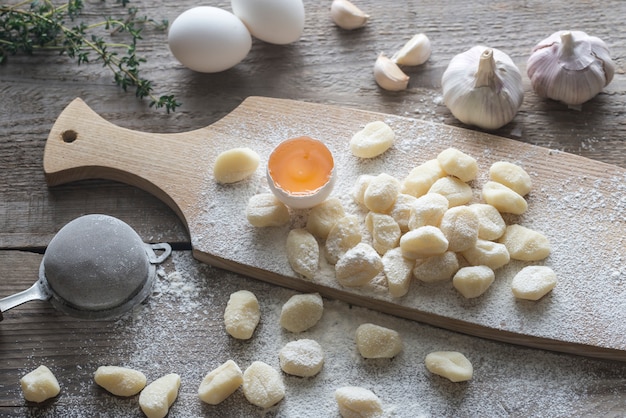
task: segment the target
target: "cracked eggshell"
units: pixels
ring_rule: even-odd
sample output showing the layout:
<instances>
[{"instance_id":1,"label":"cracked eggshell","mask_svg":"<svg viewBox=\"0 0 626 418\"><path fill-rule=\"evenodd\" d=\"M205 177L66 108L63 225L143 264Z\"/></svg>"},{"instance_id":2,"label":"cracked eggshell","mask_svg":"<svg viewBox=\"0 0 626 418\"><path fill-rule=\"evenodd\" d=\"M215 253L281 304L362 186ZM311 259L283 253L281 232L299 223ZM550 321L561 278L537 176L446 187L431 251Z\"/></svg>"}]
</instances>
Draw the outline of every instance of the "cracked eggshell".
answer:
<instances>
[{"instance_id":1,"label":"cracked eggshell","mask_svg":"<svg viewBox=\"0 0 626 418\"><path fill-rule=\"evenodd\" d=\"M172 53L183 65L192 70L207 73L221 72L234 66L243 60L251 49L251 36L247 28L237 16L223 9L207 6L203 6L190 9L184 12L173 21L168 31L168 44Z\"/></svg>"},{"instance_id":2,"label":"cracked eggshell","mask_svg":"<svg viewBox=\"0 0 626 418\"><path fill-rule=\"evenodd\" d=\"M304 29L305 15L304 5L302 0L231 0L232 9L234 14L242 20L252 35L257 38L263 41L274 44L288 44L297 41L300 37Z\"/></svg>"}]
</instances>

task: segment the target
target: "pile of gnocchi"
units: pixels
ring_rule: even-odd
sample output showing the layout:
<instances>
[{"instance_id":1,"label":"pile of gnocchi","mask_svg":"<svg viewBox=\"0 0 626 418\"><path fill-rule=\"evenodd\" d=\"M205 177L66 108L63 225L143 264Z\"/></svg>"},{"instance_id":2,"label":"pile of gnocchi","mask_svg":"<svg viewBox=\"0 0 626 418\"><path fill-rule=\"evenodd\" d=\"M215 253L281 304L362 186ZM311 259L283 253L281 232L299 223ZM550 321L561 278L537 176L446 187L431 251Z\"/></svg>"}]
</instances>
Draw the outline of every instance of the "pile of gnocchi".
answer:
<instances>
[{"instance_id":1,"label":"pile of gnocchi","mask_svg":"<svg viewBox=\"0 0 626 418\"><path fill-rule=\"evenodd\" d=\"M544 260L550 253L550 242L543 233L518 224L506 225L502 213L521 215L529 208L525 196L532 190L531 176L519 165L503 161L496 162L489 168L489 180L482 186L480 203L471 203L474 193L469 183L477 178L478 164L473 157L455 148L448 148L439 153L437 157L415 167L401 180L387 173L360 175L353 189L353 198L364 210L365 218L347 212L338 197L331 197L308 211L305 228L291 229L286 238L287 257L293 270L307 279L314 279L320 267L320 256L334 266L336 280L344 287L362 287L383 276L391 296L398 299L406 294L413 278L426 283L452 281L454 287L464 298L476 298L485 293L494 281L495 271L513 260L532 261ZM511 286L513 295L518 299L539 300L556 286L556 274L548 266L527 266L514 277ZM250 198L246 211L248 221L255 227L281 226L290 223L290 210L270 193L261 193ZM393 131L383 122L377 121L367 125L353 136L350 147L354 155L360 158L372 158L382 154L393 144Z\"/></svg>"}]
</instances>

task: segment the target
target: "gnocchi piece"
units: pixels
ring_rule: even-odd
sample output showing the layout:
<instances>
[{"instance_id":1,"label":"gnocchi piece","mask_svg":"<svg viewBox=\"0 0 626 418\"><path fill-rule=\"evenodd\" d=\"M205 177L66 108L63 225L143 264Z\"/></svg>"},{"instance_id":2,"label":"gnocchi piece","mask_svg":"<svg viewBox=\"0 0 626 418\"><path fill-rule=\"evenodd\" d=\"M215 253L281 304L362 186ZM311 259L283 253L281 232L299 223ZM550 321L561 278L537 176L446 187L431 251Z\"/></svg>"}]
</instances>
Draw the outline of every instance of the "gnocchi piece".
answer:
<instances>
[{"instance_id":1,"label":"gnocchi piece","mask_svg":"<svg viewBox=\"0 0 626 418\"><path fill-rule=\"evenodd\" d=\"M424 282L436 282L450 280L459 269L459 263L456 253L448 251L443 254L427 258L422 260L418 260L413 270L413 276L418 279Z\"/></svg>"},{"instance_id":2,"label":"gnocchi piece","mask_svg":"<svg viewBox=\"0 0 626 418\"><path fill-rule=\"evenodd\" d=\"M181 382L179 374L171 373L157 379L145 387L140 393L138 402L141 409L148 418L162 418L167 415L171 406L177 398Z\"/></svg>"},{"instance_id":3,"label":"gnocchi piece","mask_svg":"<svg viewBox=\"0 0 626 418\"><path fill-rule=\"evenodd\" d=\"M417 201L417 198L411 195L400 193L397 197L393 207L389 213L399 225L401 232L406 232L409 228L409 220L411 215L411 211L413 207Z\"/></svg>"},{"instance_id":4,"label":"gnocchi piece","mask_svg":"<svg viewBox=\"0 0 626 418\"><path fill-rule=\"evenodd\" d=\"M310 209L307 220L306 229L317 238L325 240L327 238L330 231L337 222L337 221L345 216L345 211L343 206L338 198L332 197Z\"/></svg>"},{"instance_id":5,"label":"gnocchi piece","mask_svg":"<svg viewBox=\"0 0 626 418\"><path fill-rule=\"evenodd\" d=\"M518 193L506 186L500 183L492 181L488 181L483 185L482 194L483 198L487 204L494 206L499 212L505 213L509 213L517 215L523 214L527 210L528 206L527 201Z\"/></svg>"},{"instance_id":6,"label":"gnocchi piece","mask_svg":"<svg viewBox=\"0 0 626 418\"><path fill-rule=\"evenodd\" d=\"M478 234L478 238L486 240L495 240L501 237L505 230L506 226L505 222L500 213L495 207L489 204L479 203L469 205L469 208L475 212L478 218L479 223Z\"/></svg>"},{"instance_id":7,"label":"gnocchi piece","mask_svg":"<svg viewBox=\"0 0 626 418\"><path fill-rule=\"evenodd\" d=\"M358 177L352 193L355 201L356 202L364 206L364 198L365 192L370 183L375 176L367 174L365 174Z\"/></svg>"},{"instance_id":8,"label":"gnocchi piece","mask_svg":"<svg viewBox=\"0 0 626 418\"><path fill-rule=\"evenodd\" d=\"M261 193L253 196L249 199L246 211L247 218L250 224L255 227L263 227L280 226L288 224L290 221L290 216L289 211L286 205L278 200L274 194L270 193Z\"/></svg>"},{"instance_id":9,"label":"gnocchi piece","mask_svg":"<svg viewBox=\"0 0 626 418\"><path fill-rule=\"evenodd\" d=\"M454 351L438 351L429 353L425 359L425 367L432 373L443 377L453 382L469 381L473 376L473 367L471 363L462 353Z\"/></svg>"},{"instance_id":10,"label":"gnocchi piece","mask_svg":"<svg viewBox=\"0 0 626 418\"><path fill-rule=\"evenodd\" d=\"M301 340L292 341L286 344L279 352L279 360L281 369L288 374L301 377L309 377L317 375L323 367L324 361L324 355L321 345L314 340L308 339L299 339Z\"/></svg>"},{"instance_id":11,"label":"gnocchi piece","mask_svg":"<svg viewBox=\"0 0 626 418\"><path fill-rule=\"evenodd\" d=\"M94 372L94 381L103 388L114 395L125 397L133 396L140 392L146 385L147 381L146 376L141 372L130 368L115 366L101 366Z\"/></svg>"},{"instance_id":12,"label":"gnocchi piece","mask_svg":"<svg viewBox=\"0 0 626 418\"><path fill-rule=\"evenodd\" d=\"M372 236L372 246L379 254L384 255L389 250L398 246L401 235L400 227L393 217L389 215L381 214L373 212L369 212L365 220L367 229L369 230Z\"/></svg>"},{"instance_id":13,"label":"gnocchi piece","mask_svg":"<svg viewBox=\"0 0 626 418\"><path fill-rule=\"evenodd\" d=\"M478 266L483 265L495 270L509 263L510 259L509 252L504 244L486 240L478 239L475 246L460 253L471 266Z\"/></svg>"},{"instance_id":14,"label":"gnocchi piece","mask_svg":"<svg viewBox=\"0 0 626 418\"><path fill-rule=\"evenodd\" d=\"M355 338L357 349L363 358L392 358L402 351L403 346L400 334L394 330L370 323L366 323L361 325L357 328Z\"/></svg>"},{"instance_id":15,"label":"gnocchi piece","mask_svg":"<svg viewBox=\"0 0 626 418\"><path fill-rule=\"evenodd\" d=\"M279 321L281 326L288 331L295 333L303 332L312 327L320 320L323 314L323 301L321 296L315 292L311 294L300 294L292 296L282 307Z\"/></svg>"},{"instance_id":16,"label":"gnocchi piece","mask_svg":"<svg viewBox=\"0 0 626 418\"><path fill-rule=\"evenodd\" d=\"M348 386L340 388L335 391L335 399L342 418L376 418L383 416L383 409L381 400L371 391L365 388L352 386Z\"/></svg>"},{"instance_id":17,"label":"gnocchi piece","mask_svg":"<svg viewBox=\"0 0 626 418\"><path fill-rule=\"evenodd\" d=\"M23 393L25 399L30 402L35 402L39 403L56 396L60 393L60 386L56 378L52 372L48 367L42 365L23 376L20 380L20 383Z\"/></svg>"},{"instance_id":18,"label":"gnocchi piece","mask_svg":"<svg viewBox=\"0 0 626 418\"><path fill-rule=\"evenodd\" d=\"M466 298L475 298L485 293L495 280L495 275L493 270L486 266L472 266L459 269L453 278L453 285L457 291Z\"/></svg>"},{"instance_id":19,"label":"gnocchi piece","mask_svg":"<svg viewBox=\"0 0 626 418\"><path fill-rule=\"evenodd\" d=\"M315 237L305 229L299 228L290 230L287 237L287 257L290 265L295 272L300 274L309 279L313 278L318 269L320 254L319 246Z\"/></svg>"},{"instance_id":20,"label":"gnocchi piece","mask_svg":"<svg viewBox=\"0 0 626 418\"><path fill-rule=\"evenodd\" d=\"M418 198L411 210L408 226L410 230L429 225L438 227L440 224L444 214L449 208L449 203L447 198L440 194L436 193L428 193Z\"/></svg>"},{"instance_id":21,"label":"gnocchi piece","mask_svg":"<svg viewBox=\"0 0 626 418\"><path fill-rule=\"evenodd\" d=\"M437 193L443 195L449 201L449 207L460 206L468 203L471 199L473 195L471 187L466 183L455 177L447 176L439 179L434 183L428 191L428 193Z\"/></svg>"},{"instance_id":22,"label":"gnocchi piece","mask_svg":"<svg viewBox=\"0 0 626 418\"><path fill-rule=\"evenodd\" d=\"M426 162L412 169L403 181L401 191L406 194L412 195L418 197L425 195L432 186L437 180L446 176L446 174L437 160L433 159Z\"/></svg>"},{"instance_id":23,"label":"gnocchi piece","mask_svg":"<svg viewBox=\"0 0 626 418\"><path fill-rule=\"evenodd\" d=\"M386 252L382 257L383 268L387 281L389 293L392 297L398 298L403 296L408 292L411 280L413 267L415 263L414 260L407 259L402 254L402 250L399 246Z\"/></svg>"},{"instance_id":24,"label":"gnocchi piece","mask_svg":"<svg viewBox=\"0 0 626 418\"><path fill-rule=\"evenodd\" d=\"M512 292L516 298L535 301L540 299L552 290L556 286L557 282L556 274L550 267L544 266L527 266L515 275L511 284Z\"/></svg>"},{"instance_id":25,"label":"gnocchi piece","mask_svg":"<svg viewBox=\"0 0 626 418\"><path fill-rule=\"evenodd\" d=\"M364 128L352 136L350 143L350 148L353 155L362 158L372 158L382 154L388 150L393 145L395 138L395 134L391 127L382 121L376 121L366 124Z\"/></svg>"},{"instance_id":26,"label":"gnocchi piece","mask_svg":"<svg viewBox=\"0 0 626 418\"><path fill-rule=\"evenodd\" d=\"M443 170L449 175L455 176L464 182L468 182L476 178L478 171L478 165L476 160L469 155L455 148L448 148L440 153L437 157L437 159Z\"/></svg>"},{"instance_id":27,"label":"gnocchi piece","mask_svg":"<svg viewBox=\"0 0 626 418\"><path fill-rule=\"evenodd\" d=\"M428 257L445 253L448 248L448 241L441 230L434 226L427 225L409 231L400 238L400 246L403 256L409 259L414 259Z\"/></svg>"},{"instance_id":28,"label":"gnocchi piece","mask_svg":"<svg viewBox=\"0 0 626 418\"><path fill-rule=\"evenodd\" d=\"M355 215L346 215L337 222L330 231L326 240L324 248L325 252L325 257L328 262L335 265L341 257L350 249L360 243L362 238L360 227L359 218Z\"/></svg>"},{"instance_id":29,"label":"gnocchi piece","mask_svg":"<svg viewBox=\"0 0 626 418\"><path fill-rule=\"evenodd\" d=\"M226 331L233 337L237 339L242 339L246 340L251 338L260 320L260 307L257 298L252 292L245 290L241 290L231 294L224 313L224 320Z\"/></svg>"},{"instance_id":30,"label":"gnocchi piece","mask_svg":"<svg viewBox=\"0 0 626 418\"><path fill-rule=\"evenodd\" d=\"M237 364L233 360L229 360L224 363L206 375L200 384L198 391L199 400L211 405L217 405L222 402L236 391L243 384L243 373Z\"/></svg>"},{"instance_id":31,"label":"gnocchi piece","mask_svg":"<svg viewBox=\"0 0 626 418\"><path fill-rule=\"evenodd\" d=\"M518 224L508 225L505 231L499 242L505 245L510 255L511 259L526 261L537 261L545 259L550 254L551 248L547 237L539 232Z\"/></svg>"},{"instance_id":32,"label":"gnocchi piece","mask_svg":"<svg viewBox=\"0 0 626 418\"><path fill-rule=\"evenodd\" d=\"M218 155L214 163L213 172L215 180L219 183L225 184L238 182L252 175L257 169L259 165L260 159L259 155L252 149L246 147L242 148L234 148L223 152Z\"/></svg>"},{"instance_id":33,"label":"gnocchi piece","mask_svg":"<svg viewBox=\"0 0 626 418\"><path fill-rule=\"evenodd\" d=\"M477 241L478 237L479 222L478 217L468 206L457 206L451 208L446 211L441 221L440 229L448 241L448 251L459 252L474 247Z\"/></svg>"},{"instance_id":34,"label":"gnocchi piece","mask_svg":"<svg viewBox=\"0 0 626 418\"><path fill-rule=\"evenodd\" d=\"M360 243L349 250L340 258L335 267L336 278L341 285L347 287L357 287L365 285L384 270L381 257L369 244L364 243Z\"/></svg>"},{"instance_id":35,"label":"gnocchi piece","mask_svg":"<svg viewBox=\"0 0 626 418\"><path fill-rule=\"evenodd\" d=\"M521 167L515 164L508 162L501 161L495 163L490 167L489 176L491 180L502 184L513 190L522 196L524 196L529 193L532 187L532 181L530 175Z\"/></svg>"},{"instance_id":36,"label":"gnocchi piece","mask_svg":"<svg viewBox=\"0 0 626 418\"><path fill-rule=\"evenodd\" d=\"M364 205L370 210L374 212L385 213L389 211L394 204L400 191L400 183L396 178L385 173L381 173L373 178L366 189L363 198Z\"/></svg>"},{"instance_id":37,"label":"gnocchi piece","mask_svg":"<svg viewBox=\"0 0 626 418\"><path fill-rule=\"evenodd\" d=\"M285 397L285 387L281 375L274 368L263 362L259 361L255 361L243 372L243 391L244 395L249 402L254 405L266 409L280 402Z\"/></svg>"}]
</instances>

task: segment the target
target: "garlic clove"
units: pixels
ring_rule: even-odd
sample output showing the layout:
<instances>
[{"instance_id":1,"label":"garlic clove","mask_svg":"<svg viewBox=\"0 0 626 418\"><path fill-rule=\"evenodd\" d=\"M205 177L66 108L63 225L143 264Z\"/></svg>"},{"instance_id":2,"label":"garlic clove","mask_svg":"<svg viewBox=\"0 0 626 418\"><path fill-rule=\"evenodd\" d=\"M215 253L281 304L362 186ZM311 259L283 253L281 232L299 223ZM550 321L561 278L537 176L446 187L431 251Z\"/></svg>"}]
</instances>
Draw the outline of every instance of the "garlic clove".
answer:
<instances>
[{"instance_id":1,"label":"garlic clove","mask_svg":"<svg viewBox=\"0 0 626 418\"><path fill-rule=\"evenodd\" d=\"M515 116L523 101L524 94L521 73L508 55L494 48L489 48L482 46L475 46L469 50L457 55L451 60L442 77L443 100L445 104L456 118L466 124L490 130L497 129L509 123Z\"/></svg>"},{"instance_id":2,"label":"garlic clove","mask_svg":"<svg viewBox=\"0 0 626 418\"><path fill-rule=\"evenodd\" d=\"M383 54L380 54L377 59L374 66L374 74L377 84L383 89L391 91L399 91L404 90L408 87L409 78L398 66L397 64Z\"/></svg>"},{"instance_id":3,"label":"garlic clove","mask_svg":"<svg viewBox=\"0 0 626 418\"><path fill-rule=\"evenodd\" d=\"M331 17L335 24L343 29L350 30L356 29L364 26L367 22L370 16L366 14L356 6L348 0L333 0L330 11Z\"/></svg>"},{"instance_id":4,"label":"garlic clove","mask_svg":"<svg viewBox=\"0 0 626 418\"><path fill-rule=\"evenodd\" d=\"M581 31L559 31L538 43L533 49L527 63L527 72L533 89L538 96L560 101L571 106L579 105L589 100L595 96L607 85L611 82L615 71L615 65L611 59L607 45L599 38L590 36Z\"/></svg>"},{"instance_id":5,"label":"garlic clove","mask_svg":"<svg viewBox=\"0 0 626 418\"><path fill-rule=\"evenodd\" d=\"M431 44L429 39L425 34L421 33L414 36L397 52L391 58L395 63L399 65L416 66L425 63L429 58L431 54Z\"/></svg>"}]
</instances>

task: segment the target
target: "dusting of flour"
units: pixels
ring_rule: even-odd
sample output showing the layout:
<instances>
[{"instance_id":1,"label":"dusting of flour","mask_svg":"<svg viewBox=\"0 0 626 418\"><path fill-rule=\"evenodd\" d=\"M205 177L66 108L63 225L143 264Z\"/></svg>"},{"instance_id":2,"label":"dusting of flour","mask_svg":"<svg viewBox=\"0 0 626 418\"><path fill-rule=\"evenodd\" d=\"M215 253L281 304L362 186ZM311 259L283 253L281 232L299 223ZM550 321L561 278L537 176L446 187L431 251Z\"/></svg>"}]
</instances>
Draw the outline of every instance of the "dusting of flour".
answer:
<instances>
[{"instance_id":1,"label":"dusting of flour","mask_svg":"<svg viewBox=\"0 0 626 418\"><path fill-rule=\"evenodd\" d=\"M474 191L474 202L480 202L480 189L487 179L490 165L497 161L507 161L523 166L533 178L533 189L527 197L529 210L521 216L505 216L507 223L517 223L544 233L551 241L552 253L546 260L534 264L550 266L557 274L558 284L550 294L536 302L515 300L510 289L510 283L514 275L529 263L514 261L496 271L496 280L487 293L476 299L465 300L449 283L424 283L414 280L407 296L399 299L390 298L382 280L376 280L368 287L352 289L340 287L334 276L334 267L322 259L319 271L313 282L323 287L365 300L378 300L405 308L404 312L423 312L431 317L467 321L493 331L503 330L523 335L532 335L562 342L575 342L626 351L626 171L617 167L606 166L605 170L614 169L613 173L594 175L575 166L592 162L584 159L572 161L565 154L522 144L507 148L507 140L486 137L482 134L393 116L385 116L385 120L396 132L396 141L393 147L380 157L365 160L356 158L349 151L348 142L352 134L379 115L363 113L361 120L351 112L349 121L339 115L319 115L315 124L294 121L294 116L258 115L257 126L250 131L267 133L263 138L251 135L245 126L231 127L224 135L255 147L263 163L275 145L287 138L308 135L326 141L336 160L338 179L333 195L339 198L348 212L365 217L365 211L352 200L352 190L359 175L388 173L402 180L413 167L433 158L447 147L455 147L478 159L479 177L470 183ZM245 220L245 207L251 195L269 190L263 173L260 169L251 179L225 187L217 185L209 174L205 180L205 198L198 203L197 216L189 221L193 247L242 265L251 265L289 279L285 283L299 284L306 281L293 272L286 257L285 243L289 229L304 226L307 211L292 211L291 225L273 228L253 228ZM241 145L230 141L228 147Z\"/></svg>"}]
</instances>

